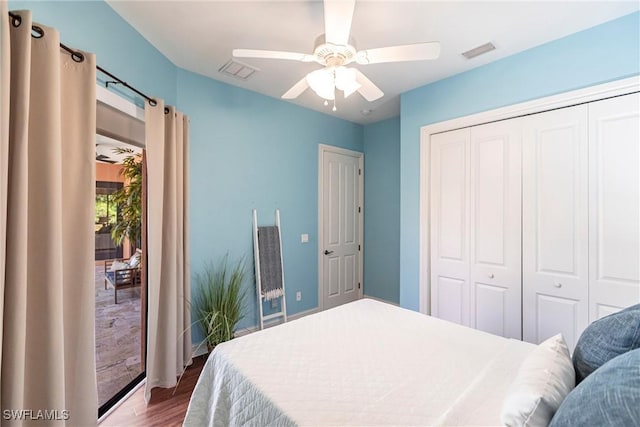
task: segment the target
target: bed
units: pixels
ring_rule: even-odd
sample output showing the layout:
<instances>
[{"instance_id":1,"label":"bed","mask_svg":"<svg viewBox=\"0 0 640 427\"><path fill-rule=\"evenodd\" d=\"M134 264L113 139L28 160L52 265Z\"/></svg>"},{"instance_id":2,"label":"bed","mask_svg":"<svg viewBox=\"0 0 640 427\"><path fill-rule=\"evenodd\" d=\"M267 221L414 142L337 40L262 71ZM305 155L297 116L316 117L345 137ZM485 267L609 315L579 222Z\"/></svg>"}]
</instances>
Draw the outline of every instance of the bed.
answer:
<instances>
[{"instance_id":1,"label":"bed","mask_svg":"<svg viewBox=\"0 0 640 427\"><path fill-rule=\"evenodd\" d=\"M500 410L507 391L523 361L536 345L495 336L370 299L364 299L236 339L216 347L210 356L195 387L184 422L185 426L257 425L261 426L464 425L500 425Z\"/></svg>"}]
</instances>

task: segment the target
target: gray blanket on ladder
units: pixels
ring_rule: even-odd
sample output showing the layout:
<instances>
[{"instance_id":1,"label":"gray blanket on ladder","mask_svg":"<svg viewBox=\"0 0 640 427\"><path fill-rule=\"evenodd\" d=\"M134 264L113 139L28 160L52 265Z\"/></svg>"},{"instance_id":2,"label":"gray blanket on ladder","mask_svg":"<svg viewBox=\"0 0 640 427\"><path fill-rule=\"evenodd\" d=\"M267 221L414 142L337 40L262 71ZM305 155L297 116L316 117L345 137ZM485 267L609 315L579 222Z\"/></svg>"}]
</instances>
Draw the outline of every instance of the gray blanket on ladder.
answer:
<instances>
[{"instance_id":1,"label":"gray blanket on ladder","mask_svg":"<svg viewBox=\"0 0 640 427\"><path fill-rule=\"evenodd\" d=\"M279 234L277 226L264 226L258 228L258 241L260 268L260 276L262 293L264 300L269 301L283 296L283 287L281 253Z\"/></svg>"}]
</instances>

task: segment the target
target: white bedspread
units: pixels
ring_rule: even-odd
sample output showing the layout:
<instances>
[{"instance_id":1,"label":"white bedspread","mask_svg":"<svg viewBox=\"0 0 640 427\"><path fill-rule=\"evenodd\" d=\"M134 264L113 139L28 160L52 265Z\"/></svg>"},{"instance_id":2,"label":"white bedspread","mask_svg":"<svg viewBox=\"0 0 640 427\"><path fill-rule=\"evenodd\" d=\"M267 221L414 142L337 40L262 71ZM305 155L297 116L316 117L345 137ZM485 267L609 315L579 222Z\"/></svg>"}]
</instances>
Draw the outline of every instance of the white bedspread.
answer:
<instances>
[{"instance_id":1,"label":"white bedspread","mask_svg":"<svg viewBox=\"0 0 640 427\"><path fill-rule=\"evenodd\" d=\"M365 299L236 339L218 346L210 356L196 385L184 422L185 426L213 426L236 425L273 426L299 425L303 426L450 425L500 425L499 414L506 391L523 359L533 349L533 345L488 334L373 300Z\"/></svg>"}]
</instances>

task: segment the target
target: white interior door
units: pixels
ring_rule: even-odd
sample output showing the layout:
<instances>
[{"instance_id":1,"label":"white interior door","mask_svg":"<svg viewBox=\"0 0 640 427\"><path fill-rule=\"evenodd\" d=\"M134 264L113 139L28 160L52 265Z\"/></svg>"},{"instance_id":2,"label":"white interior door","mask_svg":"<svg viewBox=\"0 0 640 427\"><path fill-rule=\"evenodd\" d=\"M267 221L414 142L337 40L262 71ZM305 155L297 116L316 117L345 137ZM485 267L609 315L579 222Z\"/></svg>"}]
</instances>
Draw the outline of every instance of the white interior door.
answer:
<instances>
[{"instance_id":1,"label":"white interior door","mask_svg":"<svg viewBox=\"0 0 640 427\"><path fill-rule=\"evenodd\" d=\"M362 186L362 153L351 152L332 147L322 146L320 151L321 159L321 194L320 219L321 223L320 256L322 307L326 309L356 300L362 296L361 216Z\"/></svg>"},{"instance_id":2,"label":"white interior door","mask_svg":"<svg viewBox=\"0 0 640 427\"><path fill-rule=\"evenodd\" d=\"M521 119L512 119L471 128L470 161L470 307L471 327L501 336L518 339L522 337L521 322Z\"/></svg>"},{"instance_id":3,"label":"white interior door","mask_svg":"<svg viewBox=\"0 0 640 427\"><path fill-rule=\"evenodd\" d=\"M470 128L433 135L431 139L431 213L431 303L433 316L464 325L469 325L469 161Z\"/></svg>"},{"instance_id":4,"label":"white interior door","mask_svg":"<svg viewBox=\"0 0 640 427\"><path fill-rule=\"evenodd\" d=\"M590 161L589 212L589 280L590 304L589 314L592 321L640 301L640 95L636 93L589 104L589 157Z\"/></svg>"},{"instance_id":5,"label":"white interior door","mask_svg":"<svg viewBox=\"0 0 640 427\"><path fill-rule=\"evenodd\" d=\"M533 115L523 119L523 340L537 344L558 333L562 333L570 349L574 348L576 342L588 322L588 168L587 105L582 105Z\"/></svg>"}]
</instances>

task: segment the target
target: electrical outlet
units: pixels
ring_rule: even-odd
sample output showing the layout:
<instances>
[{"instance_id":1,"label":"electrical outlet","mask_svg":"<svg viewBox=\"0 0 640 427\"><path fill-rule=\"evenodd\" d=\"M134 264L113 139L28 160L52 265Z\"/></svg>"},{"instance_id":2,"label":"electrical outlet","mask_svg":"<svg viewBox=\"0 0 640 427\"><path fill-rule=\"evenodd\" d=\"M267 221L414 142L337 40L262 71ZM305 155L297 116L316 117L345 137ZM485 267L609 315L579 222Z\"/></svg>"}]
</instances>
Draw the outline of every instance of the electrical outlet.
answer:
<instances>
[{"instance_id":1,"label":"electrical outlet","mask_svg":"<svg viewBox=\"0 0 640 427\"><path fill-rule=\"evenodd\" d=\"M301 243L308 243L309 239L309 238L308 234L301 234Z\"/></svg>"},{"instance_id":2,"label":"electrical outlet","mask_svg":"<svg viewBox=\"0 0 640 427\"><path fill-rule=\"evenodd\" d=\"M301 295L301 291L297 291L296 294L296 301L301 301L302 297Z\"/></svg>"}]
</instances>

